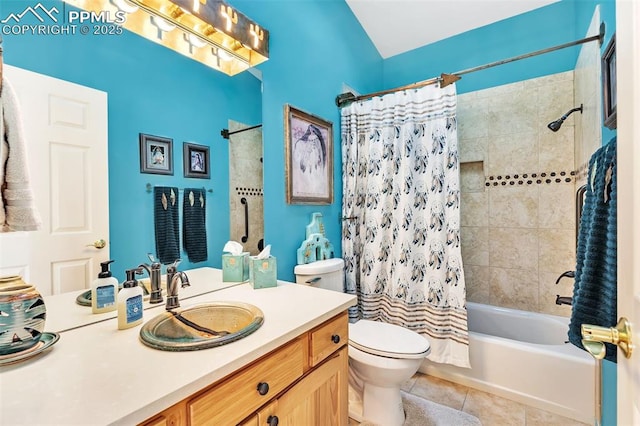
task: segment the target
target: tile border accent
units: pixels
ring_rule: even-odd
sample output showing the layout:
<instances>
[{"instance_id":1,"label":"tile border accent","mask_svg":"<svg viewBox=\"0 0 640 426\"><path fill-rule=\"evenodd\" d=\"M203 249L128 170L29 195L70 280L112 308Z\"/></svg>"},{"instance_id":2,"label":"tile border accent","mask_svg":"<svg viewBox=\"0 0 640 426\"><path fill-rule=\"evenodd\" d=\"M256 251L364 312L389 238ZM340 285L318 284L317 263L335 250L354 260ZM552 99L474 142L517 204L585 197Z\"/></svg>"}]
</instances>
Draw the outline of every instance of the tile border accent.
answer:
<instances>
[{"instance_id":1,"label":"tile border accent","mask_svg":"<svg viewBox=\"0 0 640 426\"><path fill-rule=\"evenodd\" d=\"M540 184L565 183L569 183L575 180L576 171L551 171L547 172L519 173L503 175L493 175L485 177L485 187L506 186L516 186Z\"/></svg>"},{"instance_id":2,"label":"tile border accent","mask_svg":"<svg viewBox=\"0 0 640 426\"><path fill-rule=\"evenodd\" d=\"M256 196L260 197L263 196L263 190L262 188L240 187L235 187L235 192L236 190L237 195Z\"/></svg>"}]
</instances>

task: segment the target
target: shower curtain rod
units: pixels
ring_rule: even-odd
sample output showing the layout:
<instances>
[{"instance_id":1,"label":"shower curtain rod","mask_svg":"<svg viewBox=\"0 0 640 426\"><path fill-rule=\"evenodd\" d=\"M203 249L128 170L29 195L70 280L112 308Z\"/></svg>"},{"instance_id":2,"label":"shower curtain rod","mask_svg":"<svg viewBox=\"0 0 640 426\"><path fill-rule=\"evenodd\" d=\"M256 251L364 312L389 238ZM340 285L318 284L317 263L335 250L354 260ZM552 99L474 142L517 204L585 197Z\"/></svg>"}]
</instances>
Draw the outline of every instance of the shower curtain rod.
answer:
<instances>
[{"instance_id":1,"label":"shower curtain rod","mask_svg":"<svg viewBox=\"0 0 640 426\"><path fill-rule=\"evenodd\" d=\"M442 73L440 76L403 86L395 88L357 96L350 92L340 94L336 97L335 102L338 107L342 107L359 100L369 99L373 97L395 92L422 87L440 82L442 87L446 87L450 84L460 80L462 75L524 59L581 44L598 40L600 45L602 45L605 32L605 24L601 22L599 34L571 42L536 51L506 59L467 69L450 74Z\"/></svg>"},{"instance_id":2,"label":"shower curtain rod","mask_svg":"<svg viewBox=\"0 0 640 426\"><path fill-rule=\"evenodd\" d=\"M221 132L221 136L226 139L229 139L229 136L238 133L262 127L262 123L254 126L245 128L235 131L231 132L230 133L228 129L222 129Z\"/></svg>"}]
</instances>

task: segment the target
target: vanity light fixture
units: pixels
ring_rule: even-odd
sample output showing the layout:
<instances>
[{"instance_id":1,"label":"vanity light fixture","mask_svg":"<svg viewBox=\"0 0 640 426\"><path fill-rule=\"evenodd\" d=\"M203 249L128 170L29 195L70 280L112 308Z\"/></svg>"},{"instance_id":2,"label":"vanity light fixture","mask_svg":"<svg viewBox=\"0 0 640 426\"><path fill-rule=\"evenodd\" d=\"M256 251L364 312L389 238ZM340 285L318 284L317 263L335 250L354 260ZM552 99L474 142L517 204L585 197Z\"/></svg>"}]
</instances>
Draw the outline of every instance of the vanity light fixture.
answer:
<instances>
[{"instance_id":1,"label":"vanity light fixture","mask_svg":"<svg viewBox=\"0 0 640 426\"><path fill-rule=\"evenodd\" d=\"M235 75L267 60L269 56L268 50L269 32L222 0L64 0L65 2L99 16L114 20L125 12L124 22L116 22L128 30L229 75Z\"/></svg>"}]
</instances>

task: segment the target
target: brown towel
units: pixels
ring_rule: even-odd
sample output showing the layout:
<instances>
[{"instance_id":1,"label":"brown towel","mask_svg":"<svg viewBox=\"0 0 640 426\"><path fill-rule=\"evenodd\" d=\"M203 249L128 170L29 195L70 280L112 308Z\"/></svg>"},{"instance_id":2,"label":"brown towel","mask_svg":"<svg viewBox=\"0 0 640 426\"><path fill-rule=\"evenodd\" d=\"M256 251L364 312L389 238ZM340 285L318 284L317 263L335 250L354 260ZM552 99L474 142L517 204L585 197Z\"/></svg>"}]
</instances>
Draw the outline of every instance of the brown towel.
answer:
<instances>
[{"instance_id":1,"label":"brown towel","mask_svg":"<svg viewBox=\"0 0 640 426\"><path fill-rule=\"evenodd\" d=\"M0 232L21 231L30 231L39 229L41 224L39 215L33 204L33 195L30 184L27 160L27 149L24 137L19 106L13 88L4 76L2 83L2 89L0 93L0 134L2 138L0 146Z\"/></svg>"}]
</instances>

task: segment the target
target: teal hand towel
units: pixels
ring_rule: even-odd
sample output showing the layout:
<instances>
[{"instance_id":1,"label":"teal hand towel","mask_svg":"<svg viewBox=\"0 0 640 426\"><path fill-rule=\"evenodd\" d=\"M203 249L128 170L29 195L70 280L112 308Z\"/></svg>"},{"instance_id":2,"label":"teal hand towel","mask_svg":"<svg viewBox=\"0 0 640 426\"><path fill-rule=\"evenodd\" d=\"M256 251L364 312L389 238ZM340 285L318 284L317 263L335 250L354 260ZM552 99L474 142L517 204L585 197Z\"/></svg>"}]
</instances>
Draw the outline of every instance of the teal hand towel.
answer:
<instances>
[{"instance_id":1,"label":"teal hand towel","mask_svg":"<svg viewBox=\"0 0 640 426\"><path fill-rule=\"evenodd\" d=\"M206 223L206 193L204 189L187 188L184 190L183 203L183 246L189 260L194 263L208 260L207 246Z\"/></svg>"},{"instance_id":2,"label":"teal hand towel","mask_svg":"<svg viewBox=\"0 0 640 426\"><path fill-rule=\"evenodd\" d=\"M159 261L163 264L169 264L180 258L179 212L178 207L178 188L170 187L154 187L154 212L155 234L156 251Z\"/></svg>"}]
</instances>

